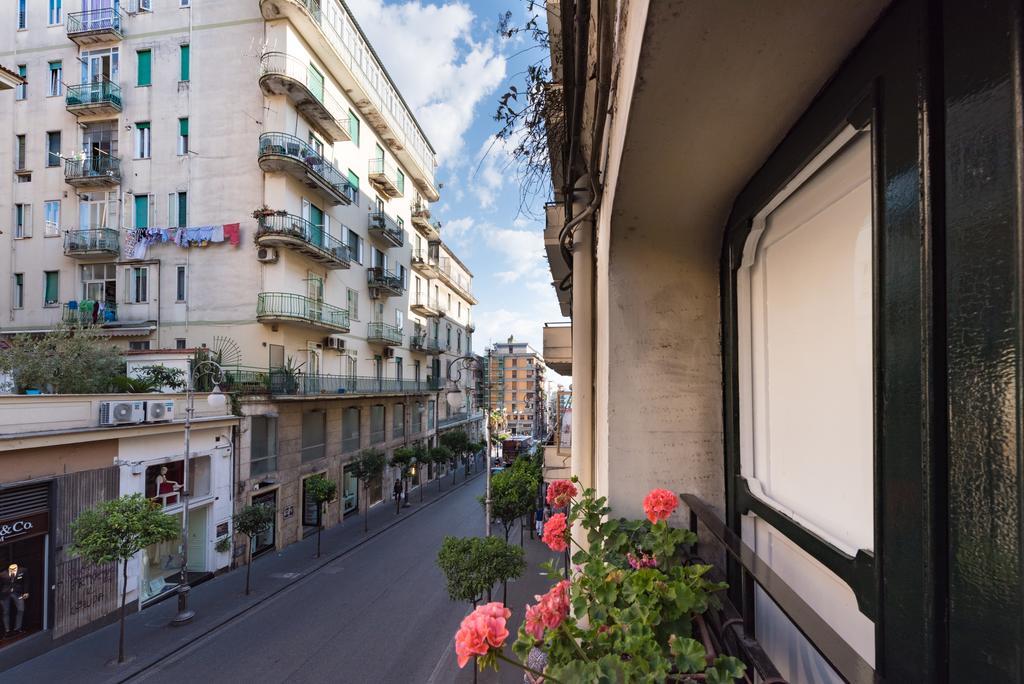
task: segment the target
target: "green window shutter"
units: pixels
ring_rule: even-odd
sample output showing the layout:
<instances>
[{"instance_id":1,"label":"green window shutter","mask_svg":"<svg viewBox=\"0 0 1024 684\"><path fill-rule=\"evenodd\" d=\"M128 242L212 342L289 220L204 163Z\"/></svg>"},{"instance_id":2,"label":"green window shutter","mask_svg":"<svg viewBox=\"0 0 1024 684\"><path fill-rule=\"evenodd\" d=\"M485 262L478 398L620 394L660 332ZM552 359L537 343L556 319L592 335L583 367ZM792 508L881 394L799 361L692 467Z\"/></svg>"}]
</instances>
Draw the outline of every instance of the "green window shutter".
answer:
<instances>
[{"instance_id":1,"label":"green window shutter","mask_svg":"<svg viewBox=\"0 0 1024 684\"><path fill-rule=\"evenodd\" d=\"M180 45L180 81L189 81L190 67L190 45Z\"/></svg>"},{"instance_id":2,"label":"green window shutter","mask_svg":"<svg viewBox=\"0 0 1024 684\"><path fill-rule=\"evenodd\" d=\"M150 50L141 50L137 52L138 66L137 86L147 86L151 85L151 60L152 56Z\"/></svg>"},{"instance_id":3,"label":"green window shutter","mask_svg":"<svg viewBox=\"0 0 1024 684\"><path fill-rule=\"evenodd\" d=\"M178 225L181 227L187 227L187 192L178 192Z\"/></svg>"},{"instance_id":4,"label":"green window shutter","mask_svg":"<svg viewBox=\"0 0 1024 684\"><path fill-rule=\"evenodd\" d=\"M189 136L189 118L179 118L179 134L182 136Z\"/></svg>"},{"instance_id":5,"label":"green window shutter","mask_svg":"<svg viewBox=\"0 0 1024 684\"><path fill-rule=\"evenodd\" d=\"M58 272L45 272L45 281L44 304L55 304L58 300Z\"/></svg>"},{"instance_id":6,"label":"green window shutter","mask_svg":"<svg viewBox=\"0 0 1024 684\"><path fill-rule=\"evenodd\" d=\"M136 195L134 204L135 208L135 228L147 228L149 215L149 195Z\"/></svg>"},{"instance_id":7,"label":"green window shutter","mask_svg":"<svg viewBox=\"0 0 1024 684\"><path fill-rule=\"evenodd\" d=\"M137 129L149 129L150 127L150 122L136 122L135 126L136 126Z\"/></svg>"},{"instance_id":8,"label":"green window shutter","mask_svg":"<svg viewBox=\"0 0 1024 684\"><path fill-rule=\"evenodd\" d=\"M310 90L316 99L322 102L324 98L324 75L311 64L308 67L308 73L307 84Z\"/></svg>"},{"instance_id":9,"label":"green window shutter","mask_svg":"<svg viewBox=\"0 0 1024 684\"><path fill-rule=\"evenodd\" d=\"M357 147L360 145L360 121L354 112L350 110L349 113L349 129L350 137Z\"/></svg>"},{"instance_id":10,"label":"green window shutter","mask_svg":"<svg viewBox=\"0 0 1024 684\"><path fill-rule=\"evenodd\" d=\"M349 170L348 173L348 181L352 186L354 190L358 191L359 187L359 178L353 171Z\"/></svg>"}]
</instances>

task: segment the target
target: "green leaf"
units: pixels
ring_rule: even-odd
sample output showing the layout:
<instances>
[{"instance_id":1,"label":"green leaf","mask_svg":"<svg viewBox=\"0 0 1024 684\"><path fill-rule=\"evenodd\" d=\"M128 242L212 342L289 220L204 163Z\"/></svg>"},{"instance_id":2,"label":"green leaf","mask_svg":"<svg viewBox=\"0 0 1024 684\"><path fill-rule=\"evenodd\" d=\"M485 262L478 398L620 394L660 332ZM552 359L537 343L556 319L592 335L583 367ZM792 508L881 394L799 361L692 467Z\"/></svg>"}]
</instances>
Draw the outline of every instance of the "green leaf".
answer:
<instances>
[{"instance_id":1,"label":"green leaf","mask_svg":"<svg viewBox=\"0 0 1024 684\"><path fill-rule=\"evenodd\" d=\"M701 672L705 667L706 650L700 642L691 638L682 638L672 635L669 640L670 653L675 657L675 665L681 672L688 673Z\"/></svg>"},{"instance_id":2,"label":"green leaf","mask_svg":"<svg viewBox=\"0 0 1024 684\"><path fill-rule=\"evenodd\" d=\"M710 684L730 684L735 680L743 677L746 667L739 659L729 656L719 656L715 660L712 666L705 671L706 681Z\"/></svg>"}]
</instances>

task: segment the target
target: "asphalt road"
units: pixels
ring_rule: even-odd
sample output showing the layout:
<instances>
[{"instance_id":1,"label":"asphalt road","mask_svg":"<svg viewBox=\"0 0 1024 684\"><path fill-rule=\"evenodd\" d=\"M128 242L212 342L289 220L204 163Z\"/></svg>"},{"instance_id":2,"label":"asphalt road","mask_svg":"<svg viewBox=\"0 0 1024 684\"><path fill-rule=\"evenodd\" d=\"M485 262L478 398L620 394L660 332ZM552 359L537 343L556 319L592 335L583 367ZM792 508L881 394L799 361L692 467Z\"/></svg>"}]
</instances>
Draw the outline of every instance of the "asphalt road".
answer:
<instances>
[{"instance_id":1,"label":"asphalt road","mask_svg":"<svg viewBox=\"0 0 1024 684\"><path fill-rule=\"evenodd\" d=\"M444 578L433 561L444 535L482 535L483 521L477 497L483 490L482 478L327 565L251 611L221 627L131 680L179 684L183 681L248 682L312 682L377 683L473 681L469 668L458 672L452 647L453 635L469 607L450 601L444 589ZM537 580L535 576L525 579L515 593L517 601ZM521 681L521 674L502 672L501 681ZM493 672L479 677L481 682L498 681Z\"/></svg>"}]
</instances>

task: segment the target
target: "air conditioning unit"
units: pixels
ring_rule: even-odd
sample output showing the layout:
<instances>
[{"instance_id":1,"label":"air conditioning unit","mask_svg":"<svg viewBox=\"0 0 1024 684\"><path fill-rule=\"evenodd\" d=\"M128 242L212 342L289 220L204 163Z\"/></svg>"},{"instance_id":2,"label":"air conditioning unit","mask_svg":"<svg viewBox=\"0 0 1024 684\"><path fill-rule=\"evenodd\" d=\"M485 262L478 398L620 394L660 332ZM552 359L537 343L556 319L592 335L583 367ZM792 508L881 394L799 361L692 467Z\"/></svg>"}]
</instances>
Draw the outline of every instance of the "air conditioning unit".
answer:
<instances>
[{"instance_id":1,"label":"air conditioning unit","mask_svg":"<svg viewBox=\"0 0 1024 684\"><path fill-rule=\"evenodd\" d=\"M264 263L277 263L279 256L277 249L268 247L262 247L257 249L257 261Z\"/></svg>"},{"instance_id":2,"label":"air conditioning unit","mask_svg":"<svg viewBox=\"0 0 1024 684\"><path fill-rule=\"evenodd\" d=\"M395 353L393 348L389 347L386 347L383 351L383 358L393 358Z\"/></svg>"},{"instance_id":3,"label":"air conditioning unit","mask_svg":"<svg viewBox=\"0 0 1024 684\"><path fill-rule=\"evenodd\" d=\"M161 422L168 422L174 419L174 400L155 400L145 402L146 412L145 421L150 423Z\"/></svg>"},{"instance_id":4,"label":"air conditioning unit","mask_svg":"<svg viewBox=\"0 0 1024 684\"><path fill-rule=\"evenodd\" d=\"M323 346L327 349L333 349L343 353L346 349L346 344L345 339L335 336L329 336L324 339Z\"/></svg>"},{"instance_id":5,"label":"air conditioning unit","mask_svg":"<svg viewBox=\"0 0 1024 684\"><path fill-rule=\"evenodd\" d=\"M127 424L137 424L145 421L145 406L143 401L110 401L100 403L99 422L100 426L107 426Z\"/></svg>"}]
</instances>

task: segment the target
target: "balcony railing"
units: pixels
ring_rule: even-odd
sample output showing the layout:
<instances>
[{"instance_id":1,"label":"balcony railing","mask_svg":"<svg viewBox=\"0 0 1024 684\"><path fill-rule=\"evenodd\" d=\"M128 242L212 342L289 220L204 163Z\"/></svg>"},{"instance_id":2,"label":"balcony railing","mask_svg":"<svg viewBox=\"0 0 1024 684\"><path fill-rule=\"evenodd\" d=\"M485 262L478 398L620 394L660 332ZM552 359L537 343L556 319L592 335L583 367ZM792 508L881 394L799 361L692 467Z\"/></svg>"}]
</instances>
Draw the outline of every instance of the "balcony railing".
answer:
<instances>
[{"instance_id":1,"label":"balcony railing","mask_svg":"<svg viewBox=\"0 0 1024 684\"><path fill-rule=\"evenodd\" d=\"M350 141L348 110L327 87L322 70L318 70L307 61L282 52L266 52L261 59L260 85L267 95L285 95L298 110L302 113L332 142Z\"/></svg>"},{"instance_id":2,"label":"balcony railing","mask_svg":"<svg viewBox=\"0 0 1024 684\"><path fill-rule=\"evenodd\" d=\"M123 37L121 15L118 8L104 8L67 14L66 31L68 38L81 45L115 39Z\"/></svg>"},{"instance_id":3,"label":"balcony railing","mask_svg":"<svg viewBox=\"0 0 1024 684\"><path fill-rule=\"evenodd\" d=\"M118 321L116 302L104 302L101 307L98 301L85 300L83 301L74 301L63 304L62 311L62 319L65 323L84 326L93 325L102 325Z\"/></svg>"},{"instance_id":4,"label":"balcony railing","mask_svg":"<svg viewBox=\"0 0 1024 684\"><path fill-rule=\"evenodd\" d=\"M368 229L371 235L375 235L390 243L396 247L401 247L404 243L405 232L403 228L397 221L382 210L378 210L369 214Z\"/></svg>"},{"instance_id":5,"label":"balcony railing","mask_svg":"<svg viewBox=\"0 0 1024 684\"><path fill-rule=\"evenodd\" d=\"M119 112L123 109L120 85L104 78L99 81L68 86L65 100L67 110L72 113L88 115Z\"/></svg>"},{"instance_id":6,"label":"balcony railing","mask_svg":"<svg viewBox=\"0 0 1024 684\"><path fill-rule=\"evenodd\" d=\"M336 269L349 267L351 262L349 246L325 232L323 225L314 224L298 216L288 214L259 217L256 240L259 245L280 245L293 249L330 268Z\"/></svg>"},{"instance_id":7,"label":"balcony railing","mask_svg":"<svg viewBox=\"0 0 1024 684\"><path fill-rule=\"evenodd\" d=\"M65 181L72 186L81 187L95 187L120 183L121 178L120 159L108 155L98 154L79 159L67 159L64 164L65 174Z\"/></svg>"},{"instance_id":8,"label":"balcony railing","mask_svg":"<svg viewBox=\"0 0 1024 684\"><path fill-rule=\"evenodd\" d=\"M349 311L306 296L291 293L265 292L258 295L257 321L289 321L307 325L311 327L341 332L349 332Z\"/></svg>"},{"instance_id":9,"label":"balcony railing","mask_svg":"<svg viewBox=\"0 0 1024 684\"><path fill-rule=\"evenodd\" d=\"M456 290L466 299L472 304L478 303L473 295L471 281L469 277L458 271L454 262L450 257L441 257L438 261L438 268L439 276L451 287Z\"/></svg>"},{"instance_id":10,"label":"balcony railing","mask_svg":"<svg viewBox=\"0 0 1024 684\"><path fill-rule=\"evenodd\" d=\"M328 161L313 147L301 139L288 133L273 132L261 134L259 141L259 157L260 167L267 172L287 172L301 182L319 188L329 200L336 204L351 203L355 198L355 190L346 177Z\"/></svg>"},{"instance_id":11,"label":"balcony railing","mask_svg":"<svg viewBox=\"0 0 1024 684\"><path fill-rule=\"evenodd\" d=\"M374 288L378 289L380 294L387 296L400 296L404 290L404 284L402 278L392 272L380 267L372 267L367 270L367 278L368 286Z\"/></svg>"},{"instance_id":12,"label":"balcony railing","mask_svg":"<svg viewBox=\"0 0 1024 684\"><path fill-rule=\"evenodd\" d=\"M410 306L413 312L419 315L427 317L435 317L441 315L437 300L427 292L420 291L415 293L411 299Z\"/></svg>"},{"instance_id":13,"label":"balcony railing","mask_svg":"<svg viewBox=\"0 0 1024 684\"><path fill-rule=\"evenodd\" d=\"M392 198L404 196L404 174L395 166L387 163L384 158L369 159L368 166L368 176L371 182L379 188L383 193Z\"/></svg>"},{"instance_id":14,"label":"balcony railing","mask_svg":"<svg viewBox=\"0 0 1024 684\"><path fill-rule=\"evenodd\" d=\"M439 272L437 266L437 259L436 255L432 255L428 249L417 249L412 251L411 258L411 267L423 275L428 278L435 278L439 276Z\"/></svg>"},{"instance_id":15,"label":"balcony railing","mask_svg":"<svg viewBox=\"0 0 1024 684\"><path fill-rule=\"evenodd\" d=\"M368 325L368 331L367 338L368 342L379 343L389 346L398 346L402 344L403 336L402 330L397 326L381 322L370 322Z\"/></svg>"},{"instance_id":16,"label":"balcony railing","mask_svg":"<svg viewBox=\"0 0 1024 684\"><path fill-rule=\"evenodd\" d=\"M64 251L67 256L80 258L116 256L120 254L120 235L117 230L106 228L99 229L75 230L65 232Z\"/></svg>"},{"instance_id":17,"label":"balcony railing","mask_svg":"<svg viewBox=\"0 0 1024 684\"><path fill-rule=\"evenodd\" d=\"M225 370L226 382L221 385L221 390L243 394L297 395L301 396L355 394L402 394L436 392L441 389L431 377L421 381L401 379L296 373L290 373L282 369L264 369L237 367Z\"/></svg>"}]
</instances>

